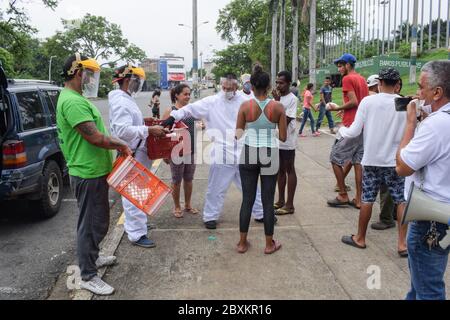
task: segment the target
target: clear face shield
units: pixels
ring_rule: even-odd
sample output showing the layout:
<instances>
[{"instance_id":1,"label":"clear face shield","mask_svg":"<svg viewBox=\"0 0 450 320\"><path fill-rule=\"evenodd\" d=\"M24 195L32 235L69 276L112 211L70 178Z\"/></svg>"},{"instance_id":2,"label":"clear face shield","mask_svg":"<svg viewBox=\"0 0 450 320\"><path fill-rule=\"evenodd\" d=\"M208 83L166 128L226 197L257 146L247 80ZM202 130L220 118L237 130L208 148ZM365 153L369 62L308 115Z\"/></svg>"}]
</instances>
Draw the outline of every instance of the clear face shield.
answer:
<instances>
[{"instance_id":1,"label":"clear face shield","mask_svg":"<svg viewBox=\"0 0 450 320\"><path fill-rule=\"evenodd\" d=\"M141 78L138 76L133 75L130 80L128 87L128 93L134 97L136 97L142 90L145 80L146 79Z\"/></svg>"},{"instance_id":2,"label":"clear face shield","mask_svg":"<svg viewBox=\"0 0 450 320\"><path fill-rule=\"evenodd\" d=\"M83 69L82 72L82 83L81 81L82 92L83 96L87 98L94 98L98 97L98 93L100 80L100 72L95 72L89 69Z\"/></svg>"}]
</instances>

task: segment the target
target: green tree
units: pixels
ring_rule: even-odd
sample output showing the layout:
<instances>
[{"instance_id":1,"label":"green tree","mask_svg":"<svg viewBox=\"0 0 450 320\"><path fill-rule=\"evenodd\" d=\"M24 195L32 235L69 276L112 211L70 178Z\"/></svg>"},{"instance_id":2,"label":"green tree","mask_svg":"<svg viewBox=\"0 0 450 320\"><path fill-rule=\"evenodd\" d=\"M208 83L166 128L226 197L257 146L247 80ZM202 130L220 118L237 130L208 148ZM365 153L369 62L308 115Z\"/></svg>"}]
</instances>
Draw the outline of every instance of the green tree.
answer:
<instances>
[{"instance_id":1,"label":"green tree","mask_svg":"<svg viewBox=\"0 0 450 320\"><path fill-rule=\"evenodd\" d=\"M214 60L216 67L212 71L216 79L219 79L228 73L233 73L238 76L245 73L249 73L252 68L252 61L249 55L249 46L245 44L238 44L236 45L231 45L227 48L223 50L216 52L216 57Z\"/></svg>"},{"instance_id":2,"label":"green tree","mask_svg":"<svg viewBox=\"0 0 450 320\"><path fill-rule=\"evenodd\" d=\"M57 33L57 37L62 45L67 51L74 52L80 52L88 56L96 59L105 61L109 64L115 65L118 61L126 60L134 62L144 59L146 56L145 52L135 45L130 43L123 35L122 31L119 25L107 21L106 18L88 14L80 20L62 20L64 28L64 32Z\"/></svg>"},{"instance_id":3,"label":"green tree","mask_svg":"<svg viewBox=\"0 0 450 320\"><path fill-rule=\"evenodd\" d=\"M0 48L0 61L5 71L7 76L10 77L14 76L14 59L13 55L6 50L7 49Z\"/></svg>"}]
</instances>

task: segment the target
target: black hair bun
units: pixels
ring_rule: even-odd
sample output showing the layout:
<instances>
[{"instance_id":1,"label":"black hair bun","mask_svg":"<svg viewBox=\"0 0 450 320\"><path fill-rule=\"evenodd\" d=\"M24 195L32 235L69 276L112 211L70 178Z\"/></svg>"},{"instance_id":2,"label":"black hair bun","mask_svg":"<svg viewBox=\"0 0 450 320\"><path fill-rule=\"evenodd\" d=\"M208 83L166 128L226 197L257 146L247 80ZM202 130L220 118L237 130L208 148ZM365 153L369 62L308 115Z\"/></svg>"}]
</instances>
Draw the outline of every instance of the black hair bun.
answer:
<instances>
[{"instance_id":1,"label":"black hair bun","mask_svg":"<svg viewBox=\"0 0 450 320\"><path fill-rule=\"evenodd\" d=\"M253 73L255 74L259 74L263 72L264 72L263 67L259 64L258 63L254 65L253 69Z\"/></svg>"}]
</instances>

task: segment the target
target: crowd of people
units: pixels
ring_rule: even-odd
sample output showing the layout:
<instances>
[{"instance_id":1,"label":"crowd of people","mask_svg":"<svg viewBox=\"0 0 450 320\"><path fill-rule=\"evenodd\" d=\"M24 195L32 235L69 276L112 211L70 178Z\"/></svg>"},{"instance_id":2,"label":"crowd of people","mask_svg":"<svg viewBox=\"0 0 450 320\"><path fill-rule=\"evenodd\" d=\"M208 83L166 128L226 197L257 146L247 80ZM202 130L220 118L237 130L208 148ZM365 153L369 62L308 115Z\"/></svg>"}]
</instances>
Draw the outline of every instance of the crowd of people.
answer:
<instances>
[{"instance_id":1,"label":"crowd of people","mask_svg":"<svg viewBox=\"0 0 450 320\"><path fill-rule=\"evenodd\" d=\"M256 222L264 224L266 240L264 254L275 254L283 245L274 238L277 216L296 214L295 199L298 181L295 165L298 136L303 137L307 120L311 120L311 130L314 137L320 137L319 130L326 116L331 134L336 134L336 140L332 147L330 159L337 184L337 198L327 201L330 207L352 206L360 211L357 235L343 236L342 243L360 249L366 249L366 234L374 204L381 190L382 212L379 222L372 225L372 229L383 230L395 227L393 211L398 222L398 255L409 258L412 287L407 299L445 299L445 285L443 279L450 249L439 248L439 242L446 235L447 225L431 222L413 222L409 227L402 223L411 182L437 201L450 203L450 162L449 131L445 129L450 123L450 61L436 61L426 64L422 70L418 96L409 104L407 112L397 112L395 103L402 89L400 72L390 67L366 79L355 71L356 57L347 53L335 61L342 78L344 104L340 106L334 103L330 78L326 78L320 92L320 104L313 104L314 85L309 83L302 94L303 119L297 134L297 109L300 103L299 92L290 72L279 72L272 91L270 75L259 65L255 65L253 73L241 76L242 91L236 74L227 74L221 81L221 90L218 94L190 103L191 87L182 84L171 90L172 105L163 116L159 125L145 127L143 115L134 97L141 90L145 75L144 70L129 64L116 69L112 80L118 87L109 94L111 136L107 132L97 108L87 98L97 95L100 67L95 60L76 54L68 59L62 71L66 81L58 101L57 120L61 148L67 161L72 187L78 202L80 214L77 232L77 248L83 288L100 295L110 295L115 290L97 276L98 268L115 264L116 257L99 257L99 245L107 233L109 225L108 187L106 179L112 168L112 150L134 157L148 169L153 163L148 159L145 140L150 136L165 137L179 120L186 124L191 138L189 151L174 159L163 159L171 168L174 209L173 214L178 220L186 214L202 214L204 225L209 231L217 228L224 208L226 194L232 183L243 193L239 222L240 238L235 251L244 255L250 248L248 233L252 215ZM204 121L212 143L210 168L203 211L192 206L193 183L196 169L196 121ZM124 197L125 229L130 243L143 248L152 248L157 245L148 237L147 216ZM348 196L351 189L344 181L353 167L355 171L356 193L353 200ZM161 92L156 92L152 98L153 117L160 119ZM332 113L338 113L342 118L342 126L338 131ZM180 198L182 183L185 197L183 208ZM317 123L312 115L313 109L320 113ZM275 198L278 185L278 199Z\"/></svg>"}]
</instances>

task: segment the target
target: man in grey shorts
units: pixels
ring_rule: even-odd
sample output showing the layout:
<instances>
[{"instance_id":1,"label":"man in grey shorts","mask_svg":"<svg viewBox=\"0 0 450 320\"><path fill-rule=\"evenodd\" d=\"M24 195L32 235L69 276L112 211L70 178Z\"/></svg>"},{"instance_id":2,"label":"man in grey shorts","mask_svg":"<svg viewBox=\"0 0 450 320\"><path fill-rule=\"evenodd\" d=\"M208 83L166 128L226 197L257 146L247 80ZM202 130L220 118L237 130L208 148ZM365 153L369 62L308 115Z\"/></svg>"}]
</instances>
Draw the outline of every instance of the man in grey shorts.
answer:
<instances>
[{"instance_id":1,"label":"man in grey shorts","mask_svg":"<svg viewBox=\"0 0 450 320\"><path fill-rule=\"evenodd\" d=\"M360 210L361 203L362 183L362 169L361 162L364 154L363 147L363 136L361 135L355 138L338 139L333 147L331 155L331 161L339 189L339 193L338 197L327 202L330 207L338 207L351 205ZM367 84L366 80L355 71L356 58L352 55L347 53L335 61L339 71L343 77L343 97L344 105L340 106L329 104L330 111L343 111L343 125L348 128L353 124L359 105L363 99L369 95ZM347 192L345 182L345 176L349 168L347 165L345 173L343 167L351 162L354 166L355 170L356 188L356 195L354 200L350 202Z\"/></svg>"}]
</instances>

